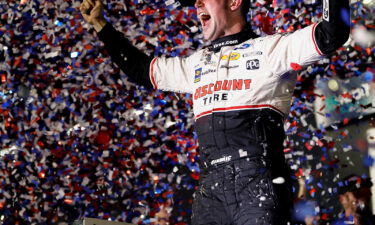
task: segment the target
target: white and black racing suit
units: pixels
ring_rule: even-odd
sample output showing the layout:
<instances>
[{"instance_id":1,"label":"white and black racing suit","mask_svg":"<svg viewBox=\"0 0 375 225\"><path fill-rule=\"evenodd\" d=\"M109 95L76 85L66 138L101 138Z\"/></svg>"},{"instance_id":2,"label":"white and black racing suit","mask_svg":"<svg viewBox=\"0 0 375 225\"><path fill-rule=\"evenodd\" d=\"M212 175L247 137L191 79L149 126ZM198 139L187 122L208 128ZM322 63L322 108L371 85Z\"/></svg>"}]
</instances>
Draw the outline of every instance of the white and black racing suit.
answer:
<instances>
[{"instance_id":1,"label":"white and black racing suit","mask_svg":"<svg viewBox=\"0 0 375 225\"><path fill-rule=\"evenodd\" d=\"M331 53L347 40L349 32L349 19L341 16L342 9L349 13L348 0L327 0L324 9L324 18L322 22L311 25L291 33L277 34L258 38L247 26L240 33L220 38L204 48L185 58L179 57L169 58L165 57L153 58L149 57L134 47L108 23L98 34L112 58L116 63L133 81L146 87L175 92L192 93L196 131L198 135L201 166L200 188L195 195L192 224L237 224L241 225L278 224L286 224L292 202L288 170L283 153L283 142L284 138L283 121L289 110L296 79L293 68L308 65L317 61L325 54Z\"/></svg>"}]
</instances>

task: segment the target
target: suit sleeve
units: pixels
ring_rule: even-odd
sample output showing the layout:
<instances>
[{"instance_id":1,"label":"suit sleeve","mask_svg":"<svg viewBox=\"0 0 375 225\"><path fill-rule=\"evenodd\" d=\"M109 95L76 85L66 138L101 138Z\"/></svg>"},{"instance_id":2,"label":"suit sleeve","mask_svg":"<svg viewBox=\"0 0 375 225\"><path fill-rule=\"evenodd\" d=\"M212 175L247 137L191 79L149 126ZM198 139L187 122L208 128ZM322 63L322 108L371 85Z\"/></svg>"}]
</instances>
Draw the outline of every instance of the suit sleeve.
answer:
<instances>
[{"instance_id":1,"label":"suit sleeve","mask_svg":"<svg viewBox=\"0 0 375 225\"><path fill-rule=\"evenodd\" d=\"M104 43L105 48L108 52L112 59L123 72L129 77L131 81L139 85L142 85L147 88L152 88L152 84L149 75L150 63L152 58L148 56L135 47L124 37L122 33L115 30L111 24L107 23L103 28L98 34L99 39Z\"/></svg>"},{"instance_id":2,"label":"suit sleeve","mask_svg":"<svg viewBox=\"0 0 375 225\"><path fill-rule=\"evenodd\" d=\"M322 58L323 54L316 42L314 33L316 28L318 24L314 24L309 26L291 33L278 34L270 36L264 39L263 45L266 50L265 54L272 73L276 75L280 75L292 70L296 67L302 67L314 63Z\"/></svg>"},{"instance_id":3,"label":"suit sleeve","mask_svg":"<svg viewBox=\"0 0 375 225\"><path fill-rule=\"evenodd\" d=\"M192 93L193 86L192 88L194 74L190 71L191 65L190 61L192 56L184 58L180 57L166 58L167 57L154 58L151 63L150 70L150 76L154 89L160 89L166 91L178 92L183 93Z\"/></svg>"},{"instance_id":4,"label":"suit sleeve","mask_svg":"<svg viewBox=\"0 0 375 225\"><path fill-rule=\"evenodd\" d=\"M191 83L191 74L188 69L189 67L188 58L182 58L178 57L170 58L163 57L157 58L153 58L146 55L135 47L124 37L122 33L114 29L108 22L103 29L98 34L99 39L103 42L105 47L112 59L120 68L123 72L129 76L130 80L139 85L143 85L147 88L152 88L176 92L191 93Z\"/></svg>"},{"instance_id":5,"label":"suit sleeve","mask_svg":"<svg viewBox=\"0 0 375 225\"><path fill-rule=\"evenodd\" d=\"M323 21L317 25L315 32L315 36L316 42L319 48L323 54L328 54L333 52L340 47L348 40L350 32L350 15L349 0L323 0Z\"/></svg>"}]
</instances>

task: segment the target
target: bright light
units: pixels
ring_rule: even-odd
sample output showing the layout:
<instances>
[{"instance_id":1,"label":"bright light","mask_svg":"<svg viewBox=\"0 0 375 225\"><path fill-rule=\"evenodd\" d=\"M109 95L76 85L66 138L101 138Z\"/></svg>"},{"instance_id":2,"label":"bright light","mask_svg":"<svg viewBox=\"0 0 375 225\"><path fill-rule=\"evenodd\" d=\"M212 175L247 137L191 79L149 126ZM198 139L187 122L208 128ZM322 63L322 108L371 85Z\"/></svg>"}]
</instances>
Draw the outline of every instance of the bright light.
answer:
<instances>
[{"instance_id":1,"label":"bright light","mask_svg":"<svg viewBox=\"0 0 375 225\"><path fill-rule=\"evenodd\" d=\"M278 177L272 180L272 182L276 184L283 184L285 181L286 180L282 177Z\"/></svg>"},{"instance_id":2,"label":"bright light","mask_svg":"<svg viewBox=\"0 0 375 225\"><path fill-rule=\"evenodd\" d=\"M1 98L6 99L7 97L5 93L1 92L0 93L0 97L3 97Z\"/></svg>"},{"instance_id":3,"label":"bright light","mask_svg":"<svg viewBox=\"0 0 375 225\"><path fill-rule=\"evenodd\" d=\"M147 104L144 106L144 110L146 110L151 111L153 108L151 104Z\"/></svg>"},{"instance_id":4,"label":"bright light","mask_svg":"<svg viewBox=\"0 0 375 225\"><path fill-rule=\"evenodd\" d=\"M74 131L82 131L86 129L85 127L80 124L77 124L75 125L71 128L68 129L67 134L69 135Z\"/></svg>"},{"instance_id":5,"label":"bright light","mask_svg":"<svg viewBox=\"0 0 375 225\"><path fill-rule=\"evenodd\" d=\"M328 86L330 90L335 92L339 90L339 85L337 81L333 79L332 79L328 81Z\"/></svg>"},{"instance_id":6,"label":"bright light","mask_svg":"<svg viewBox=\"0 0 375 225\"><path fill-rule=\"evenodd\" d=\"M75 58L78 57L79 53L77 52L72 52L71 54L71 58Z\"/></svg>"},{"instance_id":7,"label":"bright light","mask_svg":"<svg viewBox=\"0 0 375 225\"><path fill-rule=\"evenodd\" d=\"M367 30L366 27L362 26L355 26L352 32L352 36L355 42L363 47L369 47L375 44L375 32L373 31Z\"/></svg>"},{"instance_id":8,"label":"bright light","mask_svg":"<svg viewBox=\"0 0 375 225\"><path fill-rule=\"evenodd\" d=\"M58 26L62 26L63 24L61 21L57 20L53 23Z\"/></svg>"},{"instance_id":9,"label":"bright light","mask_svg":"<svg viewBox=\"0 0 375 225\"><path fill-rule=\"evenodd\" d=\"M18 148L14 145L15 146L11 146L10 148L5 149L1 149L0 152L0 157L2 157L6 155L6 154L10 154L11 153Z\"/></svg>"},{"instance_id":10,"label":"bright light","mask_svg":"<svg viewBox=\"0 0 375 225\"><path fill-rule=\"evenodd\" d=\"M374 0L363 0L363 4L367 5L371 5L375 3Z\"/></svg>"}]
</instances>

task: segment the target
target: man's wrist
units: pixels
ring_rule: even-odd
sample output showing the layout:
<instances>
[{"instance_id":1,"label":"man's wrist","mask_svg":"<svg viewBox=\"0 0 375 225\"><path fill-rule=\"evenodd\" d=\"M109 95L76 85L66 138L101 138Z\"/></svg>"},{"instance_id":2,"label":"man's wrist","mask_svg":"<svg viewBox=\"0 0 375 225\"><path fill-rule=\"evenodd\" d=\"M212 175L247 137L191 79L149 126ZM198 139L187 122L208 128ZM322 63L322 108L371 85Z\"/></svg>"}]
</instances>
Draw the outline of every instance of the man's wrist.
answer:
<instances>
[{"instance_id":1,"label":"man's wrist","mask_svg":"<svg viewBox=\"0 0 375 225\"><path fill-rule=\"evenodd\" d=\"M108 22L103 18L101 19L99 19L94 22L92 23L94 24L92 24L96 32L100 32L106 24Z\"/></svg>"}]
</instances>

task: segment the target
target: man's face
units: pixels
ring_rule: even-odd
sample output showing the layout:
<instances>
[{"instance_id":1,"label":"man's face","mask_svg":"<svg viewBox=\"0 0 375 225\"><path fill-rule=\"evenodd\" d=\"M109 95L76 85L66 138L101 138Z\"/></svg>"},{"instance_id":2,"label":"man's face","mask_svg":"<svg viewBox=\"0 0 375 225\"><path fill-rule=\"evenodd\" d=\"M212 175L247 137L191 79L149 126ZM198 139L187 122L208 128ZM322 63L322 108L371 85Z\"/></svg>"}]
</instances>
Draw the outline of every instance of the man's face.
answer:
<instances>
[{"instance_id":1,"label":"man's face","mask_svg":"<svg viewBox=\"0 0 375 225\"><path fill-rule=\"evenodd\" d=\"M197 13L203 28L203 35L205 40L214 40L225 35L225 32L228 27L228 13L230 12L228 2L228 0L196 0L195 6L197 9Z\"/></svg>"}]
</instances>

